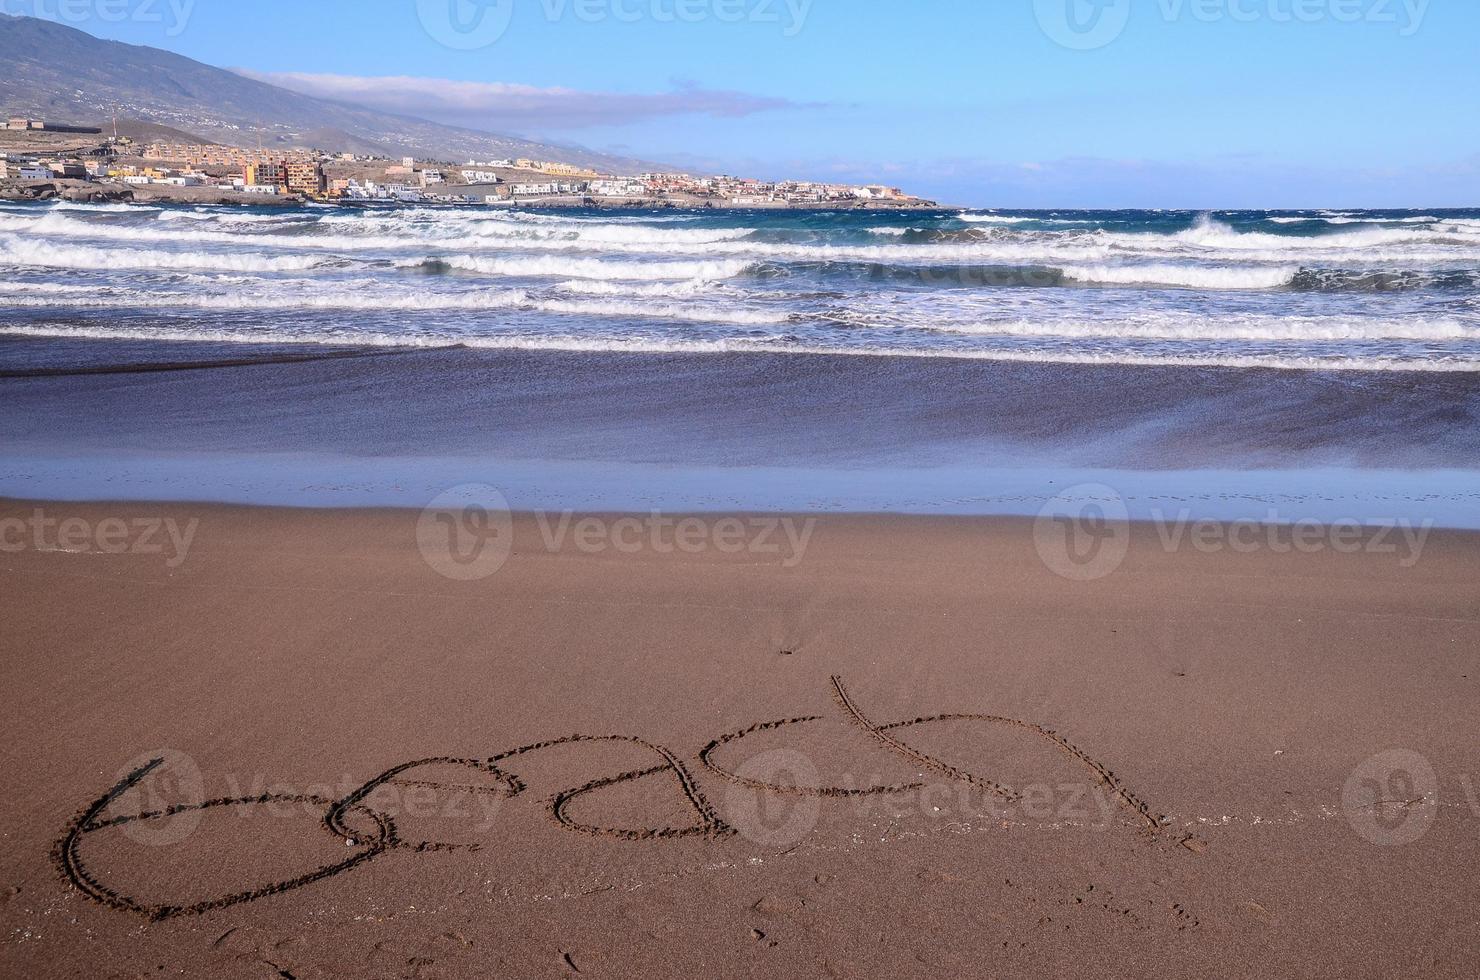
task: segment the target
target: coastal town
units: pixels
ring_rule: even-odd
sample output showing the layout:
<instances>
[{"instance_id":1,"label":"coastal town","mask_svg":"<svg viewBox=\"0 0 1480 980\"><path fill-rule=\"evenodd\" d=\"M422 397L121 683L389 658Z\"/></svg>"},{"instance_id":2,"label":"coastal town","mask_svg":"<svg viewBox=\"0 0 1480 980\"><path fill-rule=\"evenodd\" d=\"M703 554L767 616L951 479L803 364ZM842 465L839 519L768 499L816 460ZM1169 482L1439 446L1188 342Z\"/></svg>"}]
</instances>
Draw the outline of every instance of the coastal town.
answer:
<instances>
[{"instance_id":1,"label":"coastal town","mask_svg":"<svg viewBox=\"0 0 1480 980\"><path fill-rule=\"evenodd\" d=\"M582 206L710 208L840 208L895 209L929 207L932 203L886 185L850 185L796 180L770 181L727 175L701 176L680 172L605 174L561 161L521 159L449 161L406 156L398 158L300 148L234 146L187 138L187 133L143 141L98 127L61 124L20 116L7 118L0 134L0 199L177 200L195 203L299 203L308 201L353 205Z\"/></svg>"}]
</instances>

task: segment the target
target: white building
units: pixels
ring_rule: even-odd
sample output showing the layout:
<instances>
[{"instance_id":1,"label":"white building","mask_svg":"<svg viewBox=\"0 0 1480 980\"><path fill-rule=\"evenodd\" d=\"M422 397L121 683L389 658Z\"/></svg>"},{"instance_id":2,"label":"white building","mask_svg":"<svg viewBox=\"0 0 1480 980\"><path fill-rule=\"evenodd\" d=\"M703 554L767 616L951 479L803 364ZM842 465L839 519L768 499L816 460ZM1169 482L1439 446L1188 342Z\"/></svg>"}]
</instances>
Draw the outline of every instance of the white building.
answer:
<instances>
[{"instance_id":1,"label":"white building","mask_svg":"<svg viewBox=\"0 0 1480 980\"><path fill-rule=\"evenodd\" d=\"M19 167L17 172L19 180L48 180L52 179L54 175L51 169L45 166L37 165Z\"/></svg>"},{"instance_id":2,"label":"white building","mask_svg":"<svg viewBox=\"0 0 1480 980\"><path fill-rule=\"evenodd\" d=\"M460 172L463 182L470 185L481 184L499 184L499 177L495 172L487 170L465 169Z\"/></svg>"},{"instance_id":3,"label":"white building","mask_svg":"<svg viewBox=\"0 0 1480 980\"><path fill-rule=\"evenodd\" d=\"M589 185L590 192L594 195L604 197L625 197L642 196L645 192L645 187L641 182L616 179L612 179L592 180Z\"/></svg>"}]
</instances>

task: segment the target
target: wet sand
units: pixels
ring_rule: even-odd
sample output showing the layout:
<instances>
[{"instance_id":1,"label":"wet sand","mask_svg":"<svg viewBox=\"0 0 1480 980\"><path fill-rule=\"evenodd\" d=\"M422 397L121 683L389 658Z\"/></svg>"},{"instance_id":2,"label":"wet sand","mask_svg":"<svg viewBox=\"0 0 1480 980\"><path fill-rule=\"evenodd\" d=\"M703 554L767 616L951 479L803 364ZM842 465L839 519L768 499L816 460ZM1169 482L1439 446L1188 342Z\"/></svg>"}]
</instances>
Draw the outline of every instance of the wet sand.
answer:
<instances>
[{"instance_id":1,"label":"wet sand","mask_svg":"<svg viewBox=\"0 0 1480 980\"><path fill-rule=\"evenodd\" d=\"M1436 530L1414 562L1380 552L1167 549L1153 529L1137 526L1119 567L1091 582L1056 575L1029 520L818 516L802 548L777 524L778 551L757 545L761 518L721 528L708 516L684 540L598 515L584 530L518 515L489 563L410 511L257 509L175 504L48 504L0 503L5 683L0 968L4 976L421 977L940 976L1474 976L1480 969L1480 826L1474 722L1480 676L1480 538ZM39 546L27 529L38 507L54 521Z\"/></svg>"},{"instance_id":2,"label":"wet sand","mask_svg":"<svg viewBox=\"0 0 1480 980\"><path fill-rule=\"evenodd\" d=\"M742 353L694 354L340 347L311 344L255 344L0 337L0 380L10 412L0 413L0 441L13 455L277 454L375 458L475 458L494 465L532 460L700 467L1056 467L1168 471L1343 467L1389 471L1480 470L1480 374L1456 372L1332 372L1003 363L965 359ZM45 497L46 493L7 490L9 496Z\"/></svg>"}]
</instances>

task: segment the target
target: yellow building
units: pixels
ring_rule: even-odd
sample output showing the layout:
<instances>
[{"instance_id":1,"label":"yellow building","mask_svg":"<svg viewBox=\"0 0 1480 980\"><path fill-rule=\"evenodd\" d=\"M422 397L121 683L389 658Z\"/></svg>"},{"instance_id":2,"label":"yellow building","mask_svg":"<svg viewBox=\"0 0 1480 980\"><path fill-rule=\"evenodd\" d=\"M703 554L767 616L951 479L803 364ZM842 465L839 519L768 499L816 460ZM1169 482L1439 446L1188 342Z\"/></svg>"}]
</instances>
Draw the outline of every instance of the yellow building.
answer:
<instances>
[{"instance_id":1,"label":"yellow building","mask_svg":"<svg viewBox=\"0 0 1480 980\"><path fill-rule=\"evenodd\" d=\"M144 148L143 155L146 159L152 159L184 162L197 166L216 166L234 168L242 168L250 164L270 164L285 161L300 162L316 160L315 154L302 150L284 150L252 149L227 145L175 143L155 140Z\"/></svg>"},{"instance_id":2,"label":"yellow building","mask_svg":"<svg viewBox=\"0 0 1480 980\"><path fill-rule=\"evenodd\" d=\"M574 165L557 162L545 162L539 166L543 172L563 176L596 176L595 172Z\"/></svg>"},{"instance_id":3,"label":"yellow building","mask_svg":"<svg viewBox=\"0 0 1480 980\"><path fill-rule=\"evenodd\" d=\"M276 186L281 188L287 186L287 173L284 165L276 163L249 163L244 170L244 184L254 186Z\"/></svg>"},{"instance_id":4,"label":"yellow building","mask_svg":"<svg viewBox=\"0 0 1480 980\"><path fill-rule=\"evenodd\" d=\"M292 160L285 163L283 167L286 177L286 186L289 191L315 196L325 193L326 186L324 173L317 161Z\"/></svg>"}]
</instances>

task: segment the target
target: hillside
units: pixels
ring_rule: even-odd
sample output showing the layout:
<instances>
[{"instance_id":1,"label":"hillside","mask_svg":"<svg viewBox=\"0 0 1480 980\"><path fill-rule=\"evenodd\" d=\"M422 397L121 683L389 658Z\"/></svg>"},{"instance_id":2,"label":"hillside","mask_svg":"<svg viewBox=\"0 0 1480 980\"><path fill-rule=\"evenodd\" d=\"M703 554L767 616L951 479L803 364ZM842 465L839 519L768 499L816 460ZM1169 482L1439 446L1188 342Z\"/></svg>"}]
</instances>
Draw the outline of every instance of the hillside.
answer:
<instances>
[{"instance_id":1,"label":"hillside","mask_svg":"<svg viewBox=\"0 0 1480 980\"><path fill-rule=\"evenodd\" d=\"M112 115L182 130L222 143L271 145L452 160L526 157L560 160L611 172L635 172L658 168L659 164L454 127L302 95L156 48L103 40L76 29L37 18L0 14L0 113L103 125Z\"/></svg>"}]
</instances>

